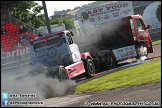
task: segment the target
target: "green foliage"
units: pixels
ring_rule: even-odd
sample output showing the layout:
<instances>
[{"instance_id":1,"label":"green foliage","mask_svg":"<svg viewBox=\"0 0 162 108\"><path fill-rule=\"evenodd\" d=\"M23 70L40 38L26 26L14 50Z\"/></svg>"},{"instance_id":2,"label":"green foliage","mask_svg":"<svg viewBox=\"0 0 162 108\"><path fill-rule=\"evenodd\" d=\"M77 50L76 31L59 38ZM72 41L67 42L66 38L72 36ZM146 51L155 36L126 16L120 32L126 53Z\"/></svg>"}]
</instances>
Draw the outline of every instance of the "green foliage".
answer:
<instances>
[{"instance_id":1,"label":"green foliage","mask_svg":"<svg viewBox=\"0 0 162 108\"><path fill-rule=\"evenodd\" d=\"M157 17L159 22L161 22L161 5L159 5L156 11L156 15Z\"/></svg>"},{"instance_id":2,"label":"green foliage","mask_svg":"<svg viewBox=\"0 0 162 108\"><path fill-rule=\"evenodd\" d=\"M73 28L74 28L74 24L72 20L65 18L63 20L64 25L65 23L65 28L69 30ZM54 18L56 19L52 19L50 22L50 24L57 24L61 25L62 23L62 19L60 18Z\"/></svg>"},{"instance_id":3,"label":"green foliage","mask_svg":"<svg viewBox=\"0 0 162 108\"><path fill-rule=\"evenodd\" d=\"M42 12L40 11L44 8L33 1L22 1L20 2L19 2L15 4L14 4L13 8L10 8L9 12L10 16L11 16L19 20L32 26L36 28L41 27L39 26L44 25L45 21L45 18L43 14L39 14L41 15L38 14Z\"/></svg>"},{"instance_id":4,"label":"green foliage","mask_svg":"<svg viewBox=\"0 0 162 108\"><path fill-rule=\"evenodd\" d=\"M68 19L64 19L63 22L65 24L65 28L69 30L73 28L74 28L74 24L72 20Z\"/></svg>"},{"instance_id":5,"label":"green foliage","mask_svg":"<svg viewBox=\"0 0 162 108\"><path fill-rule=\"evenodd\" d=\"M54 18L56 19L52 19L50 22L50 24L61 24L62 23L62 19L60 18Z\"/></svg>"}]
</instances>

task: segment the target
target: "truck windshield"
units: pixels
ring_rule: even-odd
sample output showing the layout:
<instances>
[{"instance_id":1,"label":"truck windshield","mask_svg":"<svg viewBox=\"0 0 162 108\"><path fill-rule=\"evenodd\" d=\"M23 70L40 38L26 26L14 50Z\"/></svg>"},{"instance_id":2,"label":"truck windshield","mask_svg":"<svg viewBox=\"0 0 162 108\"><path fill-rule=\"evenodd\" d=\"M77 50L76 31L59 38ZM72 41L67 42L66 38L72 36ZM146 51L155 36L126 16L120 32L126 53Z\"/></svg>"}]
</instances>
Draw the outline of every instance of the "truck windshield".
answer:
<instances>
[{"instance_id":1,"label":"truck windshield","mask_svg":"<svg viewBox=\"0 0 162 108\"><path fill-rule=\"evenodd\" d=\"M49 41L49 39L42 41L44 42L38 42L40 43L33 44L33 47L36 52L39 51L49 48L59 46L62 44L61 38L59 37L51 39Z\"/></svg>"}]
</instances>

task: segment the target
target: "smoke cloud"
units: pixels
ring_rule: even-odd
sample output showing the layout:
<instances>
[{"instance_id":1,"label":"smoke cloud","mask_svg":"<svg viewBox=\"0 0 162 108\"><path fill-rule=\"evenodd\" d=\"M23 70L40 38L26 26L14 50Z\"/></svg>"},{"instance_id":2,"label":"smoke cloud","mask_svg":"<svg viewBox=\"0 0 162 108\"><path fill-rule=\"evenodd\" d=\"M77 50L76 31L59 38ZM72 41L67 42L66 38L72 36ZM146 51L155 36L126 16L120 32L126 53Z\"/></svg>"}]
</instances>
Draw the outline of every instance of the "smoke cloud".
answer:
<instances>
[{"instance_id":1,"label":"smoke cloud","mask_svg":"<svg viewBox=\"0 0 162 108\"><path fill-rule=\"evenodd\" d=\"M119 44L117 40L120 35L119 34L125 30L121 30L125 27L122 26L124 26L130 29L128 21L125 17L125 19L120 19L112 21L106 22L102 24L89 27L82 28L82 30L80 29L79 28L81 36L77 36L77 32L79 33L78 31L74 32L74 40L77 45L78 43L79 48L81 53L87 52L88 51L94 58L97 54L98 56L98 51L102 49L112 49L114 48ZM129 31L128 29L127 31ZM82 33L84 34L81 34Z\"/></svg>"},{"instance_id":2,"label":"smoke cloud","mask_svg":"<svg viewBox=\"0 0 162 108\"><path fill-rule=\"evenodd\" d=\"M34 94L37 96L33 98L20 98L12 97L14 98L9 98L10 102L11 100L14 101L39 101L50 98L54 98L54 97L66 95L67 92L70 87L76 86L76 82L75 80L71 80L59 81L58 79L54 78L46 77L43 73L32 76L28 74L27 73L32 70L32 67L27 65L22 67L12 69L12 71L6 73L3 72L4 79L2 79L3 82L1 87L3 92L9 92L9 94ZM22 74L24 75L19 75ZM4 77L7 76L6 78ZM17 73L17 77L16 75Z\"/></svg>"},{"instance_id":3,"label":"smoke cloud","mask_svg":"<svg viewBox=\"0 0 162 108\"><path fill-rule=\"evenodd\" d=\"M18 93L32 94L32 93L36 95L36 99L35 97L34 100L41 100L51 98L53 98L57 96L61 96L65 95L66 90L71 87L76 85L76 82L72 80L68 80L61 82L57 79L49 78L46 77L42 74L37 75L32 77L33 76L23 76L25 77L20 79L16 79L12 82L14 82L12 90L12 93L20 94ZM22 75L21 77L23 77Z\"/></svg>"}]
</instances>

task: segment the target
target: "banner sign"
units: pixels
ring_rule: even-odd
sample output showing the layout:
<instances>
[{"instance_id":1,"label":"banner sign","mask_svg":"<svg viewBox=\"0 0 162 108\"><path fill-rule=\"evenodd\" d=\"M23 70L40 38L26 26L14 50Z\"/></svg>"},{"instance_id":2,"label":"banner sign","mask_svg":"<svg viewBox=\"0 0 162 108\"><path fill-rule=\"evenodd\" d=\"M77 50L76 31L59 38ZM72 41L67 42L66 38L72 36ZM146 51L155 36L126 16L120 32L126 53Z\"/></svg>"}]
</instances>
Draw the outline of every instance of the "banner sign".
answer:
<instances>
[{"instance_id":1,"label":"banner sign","mask_svg":"<svg viewBox=\"0 0 162 108\"><path fill-rule=\"evenodd\" d=\"M18 47L14 49L5 51L2 50L1 53L1 59L5 59L18 58L22 56L26 55L30 53L29 51L29 47L28 46L24 46L22 47Z\"/></svg>"},{"instance_id":2,"label":"banner sign","mask_svg":"<svg viewBox=\"0 0 162 108\"><path fill-rule=\"evenodd\" d=\"M100 24L111 20L124 17L129 16L134 14L133 6L132 5L132 1L111 1L113 2L108 2L99 6L87 7L82 9L77 12L77 18L80 24L81 25L85 27L87 26Z\"/></svg>"}]
</instances>

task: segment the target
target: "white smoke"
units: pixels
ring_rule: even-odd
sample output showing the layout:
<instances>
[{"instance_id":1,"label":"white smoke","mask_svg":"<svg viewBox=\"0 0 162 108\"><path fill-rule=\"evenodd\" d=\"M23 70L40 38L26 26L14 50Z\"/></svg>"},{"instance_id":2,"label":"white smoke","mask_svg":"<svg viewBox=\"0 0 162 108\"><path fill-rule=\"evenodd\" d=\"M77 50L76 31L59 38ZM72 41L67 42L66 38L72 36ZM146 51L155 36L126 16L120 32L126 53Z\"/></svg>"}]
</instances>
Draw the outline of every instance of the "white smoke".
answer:
<instances>
[{"instance_id":1,"label":"white smoke","mask_svg":"<svg viewBox=\"0 0 162 108\"><path fill-rule=\"evenodd\" d=\"M1 88L2 86L2 92L7 92L10 94L8 95L17 94L17 95L24 94L33 94L37 97L30 98L26 98L22 97L22 98L13 97L8 99L10 102L13 101L41 101L45 99L52 98L69 94L67 93L72 91L68 91L70 87L76 86L76 82L73 80L68 80L62 81L62 82L57 79L51 78L50 77L48 78L44 75L44 71L40 74L32 76L28 74L26 74L35 68L28 65L23 65L25 66L19 65L23 63L19 63L18 65L17 67L4 71L1 73L2 77L1 76L2 80ZM39 65L39 69L41 67L45 67L43 65ZM10 106L17 107L17 105L8 105ZM22 105L18 105L19 107Z\"/></svg>"},{"instance_id":2,"label":"white smoke","mask_svg":"<svg viewBox=\"0 0 162 108\"><path fill-rule=\"evenodd\" d=\"M141 58L140 56L140 60L142 60L142 61L146 59L147 57L146 56L142 56Z\"/></svg>"},{"instance_id":3,"label":"white smoke","mask_svg":"<svg viewBox=\"0 0 162 108\"><path fill-rule=\"evenodd\" d=\"M40 74L35 76L31 77L33 76L28 76L23 78L23 75L21 79L15 79L14 82L12 90L12 93L20 94L18 93L32 94L32 93L36 95L36 99L35 97L34 100L41 100L51 98L53 98L57 96L61 96L65 95L66 90L71 87L76 85L76 82L72 80L68 80L61 82L57 79L49 78L46 77L42 74Z\"/></svg>"}]
</instances>

